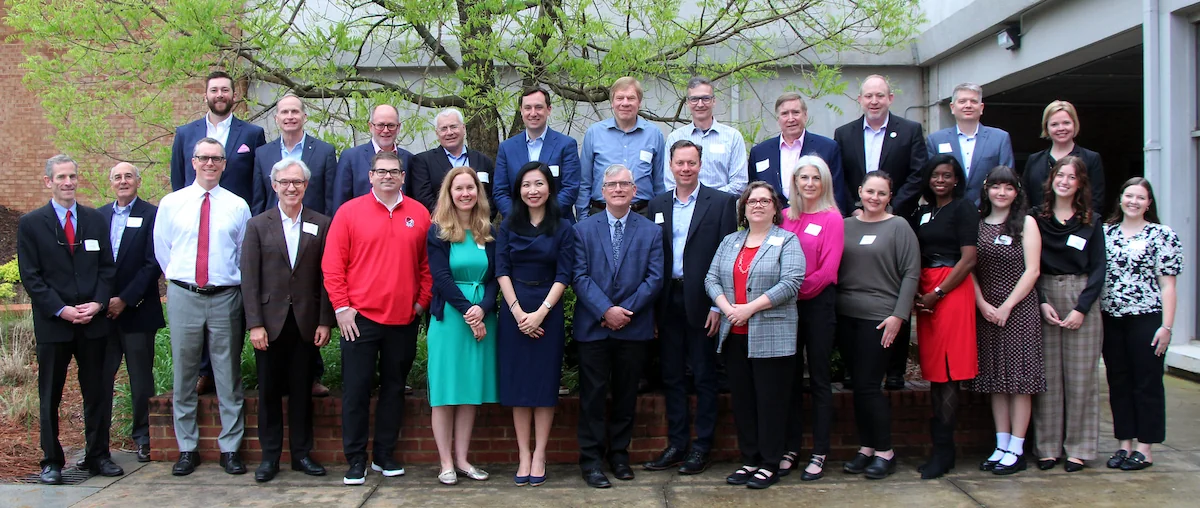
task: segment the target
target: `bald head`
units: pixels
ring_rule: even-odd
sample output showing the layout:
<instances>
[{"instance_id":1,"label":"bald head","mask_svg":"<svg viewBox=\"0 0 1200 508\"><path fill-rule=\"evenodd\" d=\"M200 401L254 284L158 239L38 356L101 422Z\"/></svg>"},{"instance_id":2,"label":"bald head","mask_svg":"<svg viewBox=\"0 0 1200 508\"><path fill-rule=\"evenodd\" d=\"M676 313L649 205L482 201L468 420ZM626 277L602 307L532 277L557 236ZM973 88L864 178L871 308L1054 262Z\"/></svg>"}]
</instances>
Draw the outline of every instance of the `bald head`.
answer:
<instances>
[{"instance_id":1,"label":"bald head","mask_svg":"<svg viewBox=\"0 0 1200 508\"><path fill-rule=\"evenodd\" d=\"M381 147L393 146L399 129L399 121L397 109L390 105L385 104L374 107L370 116L370 128L374 141Z\"/></svg>"},{"instance_id":2,"label":"bald head","mask_svg":"<svg viewBox=\"0 0 1200 508\"><path fill-rule=\"evenodd\" d=\"M137 195L141 181L139 168L127 162L120 162L110 169L110 184L116 196L117 200L119 206L127 206Z\"/></svg>"},{"instance_id":3,"label":"bald head","mask_svg":"<svg viewBox=\"0 0 1200 508\"><path fill-rule=\"evenodd\" d=\"M893 98L889 82L881 75L871 75L864 80L861 86L858 101L870 126L877 129L886 121Z\"/></svg>"}]
</instances>

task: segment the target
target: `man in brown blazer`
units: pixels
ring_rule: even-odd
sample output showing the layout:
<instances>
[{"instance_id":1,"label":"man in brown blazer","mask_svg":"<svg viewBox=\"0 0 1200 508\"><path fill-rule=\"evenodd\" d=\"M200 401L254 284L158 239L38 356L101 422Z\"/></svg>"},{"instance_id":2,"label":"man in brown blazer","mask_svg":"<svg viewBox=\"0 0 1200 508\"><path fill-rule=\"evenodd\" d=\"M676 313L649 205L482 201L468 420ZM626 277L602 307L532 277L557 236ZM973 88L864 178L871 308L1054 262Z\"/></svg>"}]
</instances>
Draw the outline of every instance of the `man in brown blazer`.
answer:
<instances>
[{"instance_id":1,"label":"man in brown blazer","mask_svg":"<svg viewBox=\"0 0 1200 508\"><path fill-rule=\"evenodd\" d=\"M248 221L241 263L246 322L255 354L259 381L259 400L258 429L263 461L254 475L257 482L268 482L278 473L283 441L282 396L288 395L288 421L292 469L313 476L325 475L325 469L310 457L313 429L311 387L313 358L328 341L335 318L324 284L321 259L331 218L303 207L302 202L311 172L301 160L289 158L276 163L271 170L272 187L278 198L278 206L265 211Z\"/></svg>"}]
</instances>

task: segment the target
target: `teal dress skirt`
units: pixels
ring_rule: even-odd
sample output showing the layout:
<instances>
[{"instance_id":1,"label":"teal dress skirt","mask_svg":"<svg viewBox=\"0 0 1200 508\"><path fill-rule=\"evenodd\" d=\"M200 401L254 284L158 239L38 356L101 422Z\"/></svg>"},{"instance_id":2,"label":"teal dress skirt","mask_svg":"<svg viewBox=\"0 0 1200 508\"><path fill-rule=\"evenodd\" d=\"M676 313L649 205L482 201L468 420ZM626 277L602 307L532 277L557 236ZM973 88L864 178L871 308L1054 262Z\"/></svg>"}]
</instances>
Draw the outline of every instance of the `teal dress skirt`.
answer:
<instances>
[{"instance_id":1,"label":"teal dress skirt","mask_svg":"<svg viewBox=\"0 0 1200 508\"><path fill-rule=\"evenodd\" d=\"M427 333L429 402L431 406L462 405L475 405L498 402L497 381L495 290L487 287L495 285L488 253L493 248L477 244L468 230L464 242L452 243L439 240L435 226L429 233L429 263L434 282L434 310ZM480 305L485 311L484 323L488 333L481 339L477 340L462 316L472 305ZM492 299L489 306L484 304L485 296L490 294Z\"/></svg>"}]
</instances>

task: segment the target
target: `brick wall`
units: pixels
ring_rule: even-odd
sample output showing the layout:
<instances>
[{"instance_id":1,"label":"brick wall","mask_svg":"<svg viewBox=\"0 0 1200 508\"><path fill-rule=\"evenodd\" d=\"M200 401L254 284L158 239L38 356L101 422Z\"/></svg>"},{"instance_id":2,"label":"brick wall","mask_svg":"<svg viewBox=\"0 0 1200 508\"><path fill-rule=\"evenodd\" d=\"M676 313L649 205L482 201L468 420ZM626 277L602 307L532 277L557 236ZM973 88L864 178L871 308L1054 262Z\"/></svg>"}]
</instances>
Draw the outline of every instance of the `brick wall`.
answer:
<instances>
[{"instance_id":1,"label":"brick wall","mask_svg":"<svg viewBox=\"0 0 1200 508\"><path fill-rule=\"evenodd\" d=\"M929 444L928 423L931 413L929 392L925 383L910 383L910 390L884 393L891 399L893 443L898 453L910 457L925 456ZM478 411L471 444L471 461L482 464L514 464L519 460L510 409L493 404L484 406ZM438 455L430 423L431 409L422 393L406 398L404 421L396 451L398 458L407 464L437 464ZM667 434L664 399L660 394L640 395L633 441L630 447L631 461L635 463L651 460L665 447ZM985 451L993 446L994 435L987 396L963 391L956 440L960 450ZM340 421L341 401L336 397L314 399L314 459L329 464L343 463ZM576 434L579 412L578 397L570 396L560 399L547 451L547 460L552 463L576 463L579 457ZM171 397L169 393L152 398L150 410L152 456L154 460L175 461L178 452L173 429ZM831 460L850 460L858 449L853 410L853 393L834 390L835 418L833 427ZM199 450L204 460L215 461L220 457L216 437L221 430L216 396L207 395L200 398L198 416L201 436ZM718 425L712 458L731 461L738 459L730 395L720 397ZM245 397L246 431L242 447L243 459L252 463L262 459L257 434L257 392L250 391ZM811 448L811 428L806 420L805 455ZM290 461L286 436L282 461ZM806 396L806 407L812 406Z\"/></svg>"},{"instance_id":2,"label":"brick wall","mask_svg":"<svg viewBox=\"0 0 1200 508\"><path fill-rule=\"evenodd\" d=\"M0 90L5 90L6 98L0 102L0 161L0 205L24 212L39 206L49 199L50 191L43 186L41 179L46 159L56 153L51 141L53 130L45 119L43 110L38 99L21 83L24 72L19 66L25 59L21 42L6 40L15 31L1 20L7 15L7 5L0 0Z\"/></svg>"}]
</instances>

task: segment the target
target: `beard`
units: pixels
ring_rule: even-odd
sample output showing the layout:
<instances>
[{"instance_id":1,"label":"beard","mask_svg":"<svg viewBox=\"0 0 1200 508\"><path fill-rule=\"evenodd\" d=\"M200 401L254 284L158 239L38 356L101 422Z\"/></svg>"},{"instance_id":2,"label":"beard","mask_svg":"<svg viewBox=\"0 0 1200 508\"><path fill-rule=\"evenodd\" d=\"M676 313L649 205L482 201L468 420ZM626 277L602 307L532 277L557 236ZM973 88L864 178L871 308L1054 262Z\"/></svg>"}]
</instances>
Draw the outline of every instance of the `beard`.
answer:
<instances>
[{"instance_id":1,"label":"beard","mask_svg":"<svg viewBox=\"0 0 1200 508\"><path fill-rule=\"evenodd\" d=\"M219 104L209 98L206 102L208 109L214 114L218 116L225 116L229 114L233 106L232 100L227 101L222 104Z\"/></svg>"}]
</instances>

